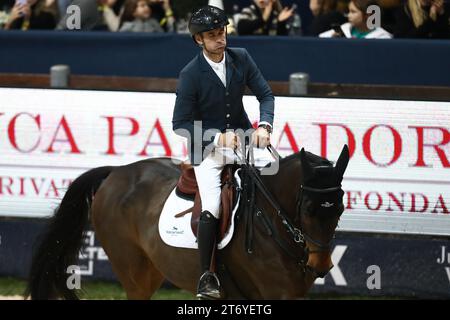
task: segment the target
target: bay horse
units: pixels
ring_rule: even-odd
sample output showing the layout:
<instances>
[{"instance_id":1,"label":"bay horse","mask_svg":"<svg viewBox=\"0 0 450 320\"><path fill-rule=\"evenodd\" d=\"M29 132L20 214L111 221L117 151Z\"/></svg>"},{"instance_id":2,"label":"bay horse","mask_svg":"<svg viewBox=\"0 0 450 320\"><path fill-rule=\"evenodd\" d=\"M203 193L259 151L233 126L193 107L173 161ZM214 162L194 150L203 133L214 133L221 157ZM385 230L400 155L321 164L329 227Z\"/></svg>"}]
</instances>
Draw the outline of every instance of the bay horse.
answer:
<instances>
[{"instance_id":1,"label":"bay horse","mask_svg":"<svg viewBox=\"0 0 450 320\"><path fill-rule=\"evenodd\" d=\"M166 200L180 177L180 166L169 158L152 158L126 165L114 167L110 166L94 168L84 173L73 181L52 217L33 256L27 289L24 295L36 299L77 299L76 291L68 288L66 284L68 278L67 267L77 263L85 228L91 223L98 239L109 258L113 271L126 292L128 299L149 299L166 279L176 286L195 294L200 271L198 250L172 247L165 244L160 237L158 229L159 216ZM317 277L324 277L333 266L331 259L331 245L339 219L344 210L341 184L349 159L349 148L345 145L335 165L326 159L302 150L280 160L277 174L258 177L264 188L254 188L252 208L242 215L241 209L245 211L246 205L241 203L233 237L228 245L217 253L217 271L227 299L295 299L304 297Z\"/></svg>"}]
</instances>

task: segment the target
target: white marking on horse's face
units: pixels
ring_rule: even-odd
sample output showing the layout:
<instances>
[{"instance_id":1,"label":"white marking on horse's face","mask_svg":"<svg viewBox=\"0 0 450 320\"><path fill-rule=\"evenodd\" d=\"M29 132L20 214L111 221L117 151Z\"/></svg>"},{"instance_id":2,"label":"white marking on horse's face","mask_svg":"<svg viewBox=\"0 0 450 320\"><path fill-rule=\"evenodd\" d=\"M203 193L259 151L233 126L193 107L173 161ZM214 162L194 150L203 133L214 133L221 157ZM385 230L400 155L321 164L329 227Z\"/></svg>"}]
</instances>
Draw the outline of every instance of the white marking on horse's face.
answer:
<instances>
[{"instance_id":1,"label":"white marking on horse's face","mask_svg":"<svg viewBox=\"0 0 450 320\"><path fill-rule=\"evenodd\" d=\"M330 207L334 206L334 203L324 202L326 203L322 203L321 206L326 208L330 208Z\"/></svg>"}]
</instances>

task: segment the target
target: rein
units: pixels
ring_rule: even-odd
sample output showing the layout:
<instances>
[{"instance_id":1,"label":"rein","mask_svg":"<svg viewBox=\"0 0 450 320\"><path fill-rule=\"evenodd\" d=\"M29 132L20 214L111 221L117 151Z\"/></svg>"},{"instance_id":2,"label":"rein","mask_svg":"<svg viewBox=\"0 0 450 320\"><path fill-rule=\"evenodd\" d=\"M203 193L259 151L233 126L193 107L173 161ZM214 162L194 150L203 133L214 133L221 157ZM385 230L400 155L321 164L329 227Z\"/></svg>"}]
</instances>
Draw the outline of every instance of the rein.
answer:
<instances>
[{"instance_id":1,"label":"rein","mask_svg":"<svg viewBox=\"0 0 450 320\"><path fill-rule=\"evenodd\" d=\"M234 150L237 159L241 162L248 173L248 175L254 184L276 212L291 239L301 250L301 255L299 256L294 253L280 236L270 220L265 215L263 211L257 208L256 212L256 216L260 218L265 228L268 235L272 237L275 241L282 249L286 253L300 265L304 272L308 271L318 277L323 277L329 272L323 273L318 272L311 267L307 265L308 257L310 253L316 253L331 250L331 241L325 244L313 239L302 230L301 223L299 229L294 225L291 220L264 184L255 168L251 165L246 157L243 158ZM251 188L250 194L250 198L243 199L248 205L247 224L247 230L246 251L251 254L252 250L251 246L253 234L252 227L253 222L252 218L254 210L254 199L255 195L254 188ZM318 189L301 185L297 210L298 216L300 210L303 197L303 191L319 193L328 193L340 190L341 186L323 189ZM273 157L278 161L282 158L270 144L267 148ZM311 252L306 245L305 240L311 243L320 249ZM252 160L253 153L249 151L249 156Z\"/></svg>"}]
</instances>

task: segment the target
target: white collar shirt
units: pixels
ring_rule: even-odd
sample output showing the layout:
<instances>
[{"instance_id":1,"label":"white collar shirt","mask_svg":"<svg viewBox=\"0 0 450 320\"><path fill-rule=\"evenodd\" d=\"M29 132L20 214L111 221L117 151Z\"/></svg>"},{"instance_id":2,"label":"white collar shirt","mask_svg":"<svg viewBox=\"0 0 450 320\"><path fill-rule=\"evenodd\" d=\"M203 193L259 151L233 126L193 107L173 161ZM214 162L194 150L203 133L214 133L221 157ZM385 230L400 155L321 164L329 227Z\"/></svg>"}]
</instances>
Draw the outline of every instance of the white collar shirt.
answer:
<instances>
[{"instance_id":1,"label":"white collar shirt","mask_svg":"<svg viewBox=\"0 0 450 320\"><path fill-rule=\"evenodd\" d=\"M217 63L211 60L206 56L204 52L203 53L203 54L206 60L211 67L219 78L225 87L226 87L226 70L225 57L225 53L222 61Z\"/></svg>"}]
</instances>

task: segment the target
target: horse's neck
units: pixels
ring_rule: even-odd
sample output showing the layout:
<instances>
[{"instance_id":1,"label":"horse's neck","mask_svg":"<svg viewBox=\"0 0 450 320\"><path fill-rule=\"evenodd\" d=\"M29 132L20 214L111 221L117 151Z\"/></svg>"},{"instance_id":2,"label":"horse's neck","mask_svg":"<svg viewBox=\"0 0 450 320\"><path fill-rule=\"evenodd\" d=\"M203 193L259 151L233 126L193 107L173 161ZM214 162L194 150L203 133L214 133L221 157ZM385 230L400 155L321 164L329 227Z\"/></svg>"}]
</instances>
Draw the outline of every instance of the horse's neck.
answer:
<instances>
[{"instance_id":1,"label":"horse's neck","mask_svg":"<svg viewBox=\"0 0 450 320\"><path fill-rule=\"evenodd\" d=\"M299 191L300 186L301 172L299 165L298 165L292 161L288 164L282 165L281 164L277 174L273 175L262 176L262 180L272 194L275 199L281 207L289 213L295 212L296 200L297 195Z\"/></svg>"}]
</instances>

